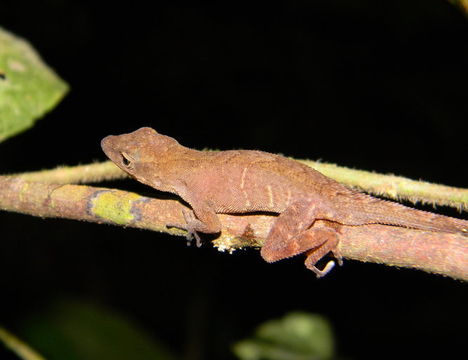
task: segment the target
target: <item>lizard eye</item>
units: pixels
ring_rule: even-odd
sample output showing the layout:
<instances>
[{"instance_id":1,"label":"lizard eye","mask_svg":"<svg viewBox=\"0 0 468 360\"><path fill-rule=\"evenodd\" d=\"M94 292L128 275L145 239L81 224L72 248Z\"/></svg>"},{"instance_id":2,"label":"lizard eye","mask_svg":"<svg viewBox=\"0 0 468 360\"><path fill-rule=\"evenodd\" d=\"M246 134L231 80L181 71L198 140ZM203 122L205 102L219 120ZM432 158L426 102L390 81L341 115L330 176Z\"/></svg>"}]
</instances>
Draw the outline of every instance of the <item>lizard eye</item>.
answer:
<instances>
[{"instance_id":1,"label":"lizard eye","mask_svg":"<svg viewBox=\"0 0 468 360\"><path fill-rule=\"evenodd\" d=\"M128 154L124 152L121 152L121 163L122 163L124 167L131 169L133 168L133 163L134 159Z\"/></svg>"}]
</instances>

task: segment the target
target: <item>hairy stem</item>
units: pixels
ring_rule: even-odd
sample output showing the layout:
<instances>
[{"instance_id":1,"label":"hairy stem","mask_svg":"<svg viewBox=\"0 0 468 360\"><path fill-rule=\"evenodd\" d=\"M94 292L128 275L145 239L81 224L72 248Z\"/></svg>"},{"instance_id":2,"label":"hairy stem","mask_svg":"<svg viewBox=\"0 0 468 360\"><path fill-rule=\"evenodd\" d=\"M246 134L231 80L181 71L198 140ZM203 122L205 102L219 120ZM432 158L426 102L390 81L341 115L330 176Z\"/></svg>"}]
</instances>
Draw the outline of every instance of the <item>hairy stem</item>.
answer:
<instances>
[{"instance_id":1,"label":"hairy stem","mask_svg":"<svg viewBox=\"0 0 468 360\"><path fill-rule=\"evenodd\" d=\"M317 170L325 175L349 186L354 187L372 194L385 197L399 201L406 200L416 204L418 203L454 207L460 210L468 211L468 189L459 188L408 179L403 177L392 175L386 175L365 171L352 169L331 164L302 160L303 163Z\"/></svg>"},{"instance_id":2,"label":"hairy stem","mask_svg":"<svg viewBox=\"0 0 468 360\"><path fill-rule=\"evenodd\" d=\"M21 173L11 175L28 181L32 181L48 183L63 184L93 183L103 181L120 179L128 176L110 161L106 161L104 162L73 166L60 166L54 169Z\"/></svg>"}]
</instances>

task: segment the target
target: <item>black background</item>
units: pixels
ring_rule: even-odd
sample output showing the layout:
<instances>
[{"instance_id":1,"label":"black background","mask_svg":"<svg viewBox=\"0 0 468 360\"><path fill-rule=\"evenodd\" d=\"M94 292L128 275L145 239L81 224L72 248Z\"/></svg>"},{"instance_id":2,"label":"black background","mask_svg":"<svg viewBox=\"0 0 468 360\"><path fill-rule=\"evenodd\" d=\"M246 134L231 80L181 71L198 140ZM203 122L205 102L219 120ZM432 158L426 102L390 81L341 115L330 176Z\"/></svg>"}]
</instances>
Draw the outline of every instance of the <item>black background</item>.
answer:
<instances>
[{"instance_id":1,"label":"black background","mask_svg":"<svg viewBox=\"0 0 468 360\"><path fill-rule=\"evenodd\" d=\"M106 159L98 144L103 136L131 131L148 125L190 147L222 149L240 148L259 149L301 158L320 159L346 166L464 187L468 184L466 164L468 31L467 19L446 1L289 1L277 2L207 1L129 2L124 4L84 1L0 1L0 25L30 41L53 68L71 85L71 92L62 103L31 130L0 145L2 173L28 171ZM62 220L46 220L4 212L0 218L3 236L0 244L0 321L13 330L26 314L36 311L57 297L65 296L105 304L134 319L185 359L230 359L229 345L250 334L256 324L295 309L317 312L329 318L336 332L339 355L350 358L432 358L466 350L466 285L450 279L414 271L348 261L324 279L316 280L298 258L268 266L254 249L225 255L208 246L199 249L185 246L185 240L163 234ZM146 192L150 190L129 181L106 185ZM438 209L445 214L467 217L449 209Z\"/></svg>"}]
</instances>

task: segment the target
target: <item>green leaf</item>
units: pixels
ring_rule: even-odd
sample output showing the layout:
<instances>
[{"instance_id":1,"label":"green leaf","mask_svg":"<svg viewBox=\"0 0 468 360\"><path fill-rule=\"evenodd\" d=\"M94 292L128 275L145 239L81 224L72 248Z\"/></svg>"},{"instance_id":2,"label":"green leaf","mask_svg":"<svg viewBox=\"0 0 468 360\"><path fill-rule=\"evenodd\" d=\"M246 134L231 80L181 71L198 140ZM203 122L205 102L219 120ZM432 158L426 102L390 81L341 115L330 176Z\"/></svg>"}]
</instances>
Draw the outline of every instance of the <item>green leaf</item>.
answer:
<instances>
[{"instance_id":1,"label":"green leaf","mask_svg":"<svg viewBox=\"0 0 468 360\"><path fill-rule=\"evenodd\" d=\"M23 323L21 334L24 340L34 347L48 360L105 360L109 359L116 360L172 360L176 358L156 339L147 334L142 328L123 316L102 306L92 304L70 301L62 301L52 306L47 310L25 319Z\"/></svg>"},{"instance_id":2,"label":"green leaf","mask_svg":"<svg viewBox=\"0 0 468 360\"><path fill-rule=\"evenodd\" d=\"M54 71L45 64L37 53L28 42L0 28L0 142L32 126L34 122L57 104L68 91L68 85L56 75Z\"/></svg>"},{"instance_id":3,"label":"green leaf","mask_svg":"<svg viewBox=\"0 0 468 360\"><path fill-rule=\"evenodd\" d=\"M327 320L318 315L301 312L295 312L287 314L284 318L267 321L258 327L253 338L241 341L236 344L233 349L235 354L242 360L258 360L262 359L271 360L306 360L315 359L319 360L332 358L334 351L333 333Z\"/></svg>"}]
</instances>

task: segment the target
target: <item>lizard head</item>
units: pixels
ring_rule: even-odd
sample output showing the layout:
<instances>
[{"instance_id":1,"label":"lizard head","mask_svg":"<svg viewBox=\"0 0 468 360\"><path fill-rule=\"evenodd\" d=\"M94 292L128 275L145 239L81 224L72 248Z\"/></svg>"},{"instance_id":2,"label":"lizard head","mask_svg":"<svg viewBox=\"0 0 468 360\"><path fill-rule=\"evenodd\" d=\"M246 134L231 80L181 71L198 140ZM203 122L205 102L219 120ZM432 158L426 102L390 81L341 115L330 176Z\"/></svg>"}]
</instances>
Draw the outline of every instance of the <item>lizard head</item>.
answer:
<instances>
[{"instance_id":1,"label":"lizard head","mask_svg":"<svg viewBox=\"0 0 468 360\"><path fill-rule=\"evenodd\" d=\"M110 135L101 140L101 146L105 154L122 170L138 180L151 186L158 186L159 181L157 176L159 167L164 165L172 155L174 151L174 147L180 146L176 140L170 137L158 133L153 129L148 127L144 127L130 133L119 135Z\"/></svg>"}]
</instances>

